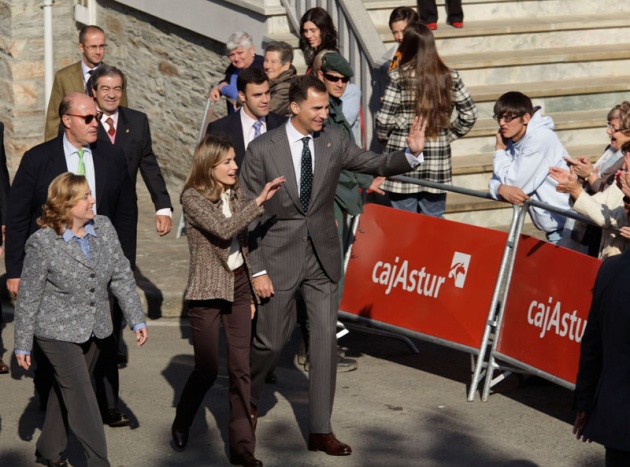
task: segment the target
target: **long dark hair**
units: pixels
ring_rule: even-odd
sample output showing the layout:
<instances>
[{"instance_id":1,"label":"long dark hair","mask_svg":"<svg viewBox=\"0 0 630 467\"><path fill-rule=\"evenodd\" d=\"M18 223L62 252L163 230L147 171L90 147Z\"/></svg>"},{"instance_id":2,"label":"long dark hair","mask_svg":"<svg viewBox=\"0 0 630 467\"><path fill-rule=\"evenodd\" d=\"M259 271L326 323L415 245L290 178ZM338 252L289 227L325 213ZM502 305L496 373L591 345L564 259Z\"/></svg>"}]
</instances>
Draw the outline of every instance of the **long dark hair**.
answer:
<instances>
[{"instance_id":1,"label":"long dark hair","mask_svg":"<svg viewBox=\"0 0 630 467\"><path fill-rule=\"evenodd\" d=\"M325 49L338 50L338 39L337 32L330 15L322 7L316 7L308 10L302 17L300 21L299 40L299 46L303 53L307 66L311 67L315 55L321 50ZM304 24L309 21L313 23L320 29L321 43L317 48L312 48L308 40L303 35Z\"/></svg>"},{"instance_id":2,"label":"long dark hair","mask_svg":"<svg viewBox=\"0 0 630 467\"><path fill-rule=\"evenodd\" d=\"M450 69L444 64L437 51L433 34L427 26L419 23L412 23L405 29L403 39L399 49L401 53L401 59L399 67L404 87L415 89L416 109L416 114L421 115L427 122L426 136L434 137L439 134L440 129L449 127L452 110L452 77Z\"/></svg>"}]
</instances>

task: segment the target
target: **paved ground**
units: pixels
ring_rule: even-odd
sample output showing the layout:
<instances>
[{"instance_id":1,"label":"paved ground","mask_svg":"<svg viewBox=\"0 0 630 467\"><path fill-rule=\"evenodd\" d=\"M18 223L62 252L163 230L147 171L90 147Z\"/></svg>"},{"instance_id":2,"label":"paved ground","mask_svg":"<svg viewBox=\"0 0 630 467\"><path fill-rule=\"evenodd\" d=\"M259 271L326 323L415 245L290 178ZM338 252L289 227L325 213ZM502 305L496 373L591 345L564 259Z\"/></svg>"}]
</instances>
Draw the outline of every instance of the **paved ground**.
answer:
<instances>
[{"instance_id":1,"label":"paved ground","mask_svg":"<svg viewBox=\"0 0 630 467\"><path fill-rule=\"evenodd\" d=\"M522 383L513 375L500 385L487 403L465 401L470 375L470 358L466 354L425 342L417 342L421 354L415 355L400 341L353 331L341 341L359 361L359 370L339 375L333 423L339 438L353 446L354 453L350 457L336 458L308 451L304 442L307 435L307 375L292 362L298 342L294 339L285 353L277 371L278 383L269 386L262 404L257 434L258 440L257 456L268 466L593 466L603 465L603 448L599 445L578 443L571 434L571 393L557 386L532 378ZM106 428L111 464L117 467L216 466L229 465L226 457L227 419L227 379L224 369L214 388L209 392L192 428L192 439L185 453L175 452L169 445L169 429L174 413L173 407L192 365L190 334L187 320L180 318L182 292L186 284L188 253L185 239L176 240L173 234L158 240L149 214L141 219L138 266L145 279L140 282L150 315L148 344L142 348L130 348L130 363L121 373L121 399L135 422L128 428ZM34 452L43 417L33 396L32 374L19 370L13 359L10 375L0 375L0 467L35 466ZM0 349L4 360L9 362L13 343L13 316L10 304L3 303L4 319ZM71 466L86 467L79 444L73 439L68 451ZM147 211L148 201L145 193L141 192L141 210Z\"/></svg>"}]
</instances>

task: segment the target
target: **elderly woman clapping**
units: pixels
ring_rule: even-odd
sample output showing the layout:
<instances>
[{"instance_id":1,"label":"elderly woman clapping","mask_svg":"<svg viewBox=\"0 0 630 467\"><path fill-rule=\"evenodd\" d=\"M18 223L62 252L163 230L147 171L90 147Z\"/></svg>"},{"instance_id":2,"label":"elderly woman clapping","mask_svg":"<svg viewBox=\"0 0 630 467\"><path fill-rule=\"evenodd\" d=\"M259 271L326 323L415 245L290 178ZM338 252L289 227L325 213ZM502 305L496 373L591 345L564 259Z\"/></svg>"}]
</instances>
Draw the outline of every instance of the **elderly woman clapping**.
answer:
<instances>
[{"instance_id":1,"label":"elderly woman clapping","mask_svg":"<svg viewBox=\"0 0 630 467\"><path fill-rule=\"evenodd\" d=\"M116 232L108 218L94 214L95 202L85 177L64 172L53 180L48 191L48 198L38 223L41 229L32 235L26 243L26 254L20 289L15 310L15 351L18 363L23 369L29 369L31 362L30 352L35 340L52 365L55 377L55 385L50 393L44 426L37 444L37 453L51 465L59 466L68 465L62 456L67 444L67 430L64 420L81 443L86 453L89 466L109 466L104 429L97 401L91 383L91 372L96 362L102 340L113 332L108 295L108 287L118 300L127 321L135 331L138 347L147 341L147 330L135 282L128 261L123 254Z\"/></svg>"},{"instance_id":2,"label":"elderly woman clapping","mask_svg":"<svg viewBox=\"0 0 630 467\"><path fill-rule=\"evenodd\" d=\"M579 180L572 165L570 171L551 167L550 176L558 182L557 192L569 193L573 209L578 213L587 217L595 224L603 229L598 256L601 259L622 253L627 247L630 236L630 224L628 218L628 203L630 199L630 178L627 169L630 165L630 142L626 142L621 149L624 159L623 169L617 172L615 176L617 182L610 185L602 191L596 193L591 196L583 187Z\"/></svg>"}]
</instances>

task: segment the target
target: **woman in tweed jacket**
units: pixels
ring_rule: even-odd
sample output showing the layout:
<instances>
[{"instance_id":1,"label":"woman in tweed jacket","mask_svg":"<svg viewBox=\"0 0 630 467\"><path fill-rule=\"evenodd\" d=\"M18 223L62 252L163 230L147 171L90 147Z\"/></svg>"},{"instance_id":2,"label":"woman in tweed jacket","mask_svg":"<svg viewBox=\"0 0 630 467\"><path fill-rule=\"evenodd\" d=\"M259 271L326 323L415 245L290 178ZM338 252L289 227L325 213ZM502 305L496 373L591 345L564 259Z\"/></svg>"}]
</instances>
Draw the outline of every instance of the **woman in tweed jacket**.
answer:
<instances>
[{"instance_id":1,"label":"woman in tweed jacket","mask_svg":"<svg viewBox=\"0 0 630 467\"><path fill-rule=\"evenodd\" d=\"M206 393L216 380L218 368L219 323L223 323L228 349L228 361L230 410L229 433L230 460L234 464L249 466L263 465L254 456L255 442L253 421L250 416L250 389L249 352L251 336L251 323L255 310L255 298L251 285L251 274L248 262L247 227L252 221L263 214L262 204L273 196L285 178L280 177L267 184L256 199L247 201L237 184L237 167L234 161L235 153L229 139L209 133L196 148L190 172L181 195L190 253L189 281L185 295L192 332L195 366L187 381L177 406L175 419L172 425L173 444L179 449L185 448L188 440L189 428Z\"/></svg>"},{"instance_id":2,"label":"woman in tweed jacket","mask_svg":"<svg viewBox=\"0 0 630 467\"><path fill-rule=\"evenodd\" d=\"M30 353L34 339L52 364L56 383L49 395L45 422L37 446L37 453L47 461L49 466L68 466L62 455L67 443L67 423L81 443L87 455L89 467L109 467L102 418L89 376L96 363L102 341L113 333L108 288L116 296L127 321L135 332L139 347L146 342L147 332L144 316L129 263L123 253L115 230L107 217L94 215L94 202L85 176L64 173L55 178L48 189L48 197L38 224L43 227L29 238L26 244L26 255L15 311L15 345L18 364L25 369L30 368L31 358Z\"/></svg>"},{"instance_id":3,"label":"woman in tweed jacket","mask_svg":"<svg viewBox=\"0 0 630 467\"><path fill-rule=\"evenodd\" d=\"M406 137L416 115L421 115L427 122L427 135L424 151L424 163L404 176L445 184L451 184L451 152L450 143L468 133L477 120L477 111L474 103L458 73L445 66L437 52L433 35L426 25L415 23L406 27L400 48L401 54L400 66L390 72L381 108L376 117L377 136L387 152L407 148ZM387 192L394 207L405 210L443 217L446 204L446 194L440 190L402 182L387 180L380 187ZM456 116L452 120L453 109Z\"/></svg>"}]
</instances>

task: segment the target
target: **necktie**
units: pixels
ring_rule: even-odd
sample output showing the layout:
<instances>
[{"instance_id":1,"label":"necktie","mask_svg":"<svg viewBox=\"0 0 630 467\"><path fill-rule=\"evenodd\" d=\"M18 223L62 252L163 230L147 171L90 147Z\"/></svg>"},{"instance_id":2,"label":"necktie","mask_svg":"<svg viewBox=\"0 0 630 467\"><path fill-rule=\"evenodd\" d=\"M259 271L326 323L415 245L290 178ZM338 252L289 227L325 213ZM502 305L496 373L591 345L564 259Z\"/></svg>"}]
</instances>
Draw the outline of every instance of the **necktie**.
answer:
<instances>
[{"instance_id":1,"label":"necktie","mask_svg":"<svg viewBox=\"0 0 630 467\"><path fill-rule=\"evenodd\" d=\"M304 145L302 153L301 164L300 191L300 199L304 212L308 211L311 196L313 179L312 166L312 159L311 152L309 148L309 143L310 137L304 137L302 140Z\"/></svg>"},{"instance_id":2,"label":"necktie","mask_svg":"<svg viewBox=\"0 0 630 467\"><path fill-rule=\"evenodd\" d=\"M109 127L109 129L106 129L112 143L114 143L116 131L114 125L113 119L109 116L105 121L105 122Z\"/></svg>"},{"instance_id":3,"label":"necktie","mask_svg":"<svg viewBox=\"0 0 630 467\"><path fill-rule=\"evenodd\" d=\"M261 131L262 123L261 121L257 120L253 125L255 131L254 135L254 139L261 135Z\"/></svg>"},{"instance_id":4,"label":"necktie","mask_svg":"<svg viewBox=\"0 0 630 467\"><path fill-rule=\"evenodd\" d=\"M88 96L93 97L92 82L92 74L94 70L89 70L88 73L90 77L88 79L85 86L85 91Z\"/></svg>"},{"instance_id":5,"label":"necktie","mask_svg":"<svg viewBox=\"0 0 630 467\"><path fill-rule=\"evenodd\" d=\"M79 157L79 161L77 171L77 175L81 175L85 176L86 174L85 164L83 159L84 153L84 149L80 149L76 151Z\"/></svg>"}]
</instances>

